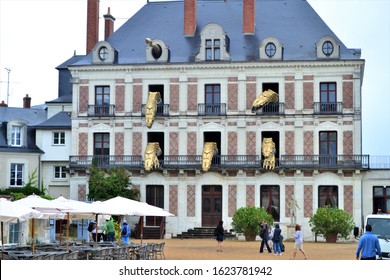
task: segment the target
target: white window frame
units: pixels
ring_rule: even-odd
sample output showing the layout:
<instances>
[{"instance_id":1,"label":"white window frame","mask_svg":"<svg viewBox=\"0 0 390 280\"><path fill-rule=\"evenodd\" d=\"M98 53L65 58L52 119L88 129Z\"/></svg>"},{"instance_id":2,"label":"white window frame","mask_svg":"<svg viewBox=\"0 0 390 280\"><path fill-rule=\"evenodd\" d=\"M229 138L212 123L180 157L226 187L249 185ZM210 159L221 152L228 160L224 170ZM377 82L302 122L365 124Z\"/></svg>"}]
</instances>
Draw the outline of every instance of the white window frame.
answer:
<instances>
[{"instance_id":1,"label":"white window frame","mask_svg":"<svg viewBox=\"0 0 390 280\"><path fill-rule=\"evenodd\" d=\"M61 131L55 131L57 132L53 132L53 145L57 146L61 146L66 144L66 137L65 132ZM57 137L56 138L56 133L59 136ZM58 141L56 144L56 140Z\"/></svg>"},{"instance_id":2,"label":"white window frame","mask_svg":"<svg viewBox=\"0 0 390 280\"><path fill-rule=\"evenodd\" d=\"M54 166L53 171L54 169L54 173L53 175L55 180L61 180L66 179L66 166ZM58 177L57 175L58 173Z\"/></svg>"},{"instance_id":3,"label":"white window frame","mask_svg":"<svg viewBox=\"0 0 390 280\"><path fill-rule=\"evenodd\" d=\"M26 166L22 163L11 163L10 166L10 170L9 177L10 175L9 183L10 187L23 187L24 185L24 180L23 182L24 174L24 166ZM19 179L21 179L21 184L17 184L18 180L18 174L22 174L21 175ZM13 173L12 168L14 165L15 167L14 175L11 173ZM11 184L11 181L15 179L14 184Z\"/></svg>"},{"instance_id":4,"label":"white window frame","mask_svg":"<svg viewBox=\"0 0 390 280\"><path fill-rule=\"evenodd\" d=\"M18 146L18 147L22 146L22 126L18 125L12 125L11 128L11 146Z\"/></svg>"}]
</instances>

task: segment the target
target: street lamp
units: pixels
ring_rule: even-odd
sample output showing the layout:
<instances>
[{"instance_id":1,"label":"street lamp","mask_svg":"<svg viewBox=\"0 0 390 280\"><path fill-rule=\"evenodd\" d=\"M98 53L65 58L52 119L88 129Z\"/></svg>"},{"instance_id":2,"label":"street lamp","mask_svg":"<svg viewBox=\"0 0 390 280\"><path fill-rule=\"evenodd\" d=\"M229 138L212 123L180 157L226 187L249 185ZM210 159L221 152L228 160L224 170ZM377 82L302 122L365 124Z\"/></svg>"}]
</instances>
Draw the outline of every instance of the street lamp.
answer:
<instances>
[{"instance_id":1,"label":"street lamp","mask_svg":"<svg viewBox=\"0 0 390 280\"><path fill-rule=\"evenodd\" d=\"M5 69L8 73L7 88L7 105L9 105L9 78L11 70L10 68L5 68Z\"/></svg>"}]
</instances>

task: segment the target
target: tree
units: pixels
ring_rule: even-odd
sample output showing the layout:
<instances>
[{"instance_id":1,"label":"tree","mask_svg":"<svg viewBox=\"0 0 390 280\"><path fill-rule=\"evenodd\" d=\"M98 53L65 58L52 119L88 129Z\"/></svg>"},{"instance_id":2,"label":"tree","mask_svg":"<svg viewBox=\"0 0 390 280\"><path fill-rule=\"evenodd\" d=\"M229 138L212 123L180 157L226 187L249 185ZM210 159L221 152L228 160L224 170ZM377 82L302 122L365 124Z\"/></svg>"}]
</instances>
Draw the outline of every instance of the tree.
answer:
<instances>
[{"instance_id":1,"label":"tree","mask_svg":"<svg viewBox=\"0 0 390 280\"><path fill-rule=\"evenodd\" d=\"M317 209L317 212L309 219L309 224L312 228L311 230L316 234L323 234L325 237L327 242L336 242L338 235L339 235L343 238L348 238L352 231L355 225L354 221L352 216L343 210L336 207L324 206Z\"/></svg>"},{"instance_id":2,"label":"tree","mask_svg":"<svg viewBox=\"0 0 390 280\"><path fill-rule=\"evenodd\" d=\"M111 168L106 171L94 165L92 165L90 169L90 174L88 183L89 185L89 191L88 198L92 200L106 200L118 196L120 196L136 200L140 199L139 198L139 191L131 188L131 182L130 177L126 169L122 167L118 168Z\"/></svg>"},{"instance_id":3,"label":"tree","mask_svg":"<svg viewBox=\"0 0 390 280\"><path fill-rule=\"evenodd\" d=\"M243 233L247 241L254 241L260 229L259 225L261 221L266 220L269 225L272 225L274 221L272 216L263 208L252 206L246 207L241 207L234 213L232 225L235 231L239 233Z\"/></svg>"}]
</instances>

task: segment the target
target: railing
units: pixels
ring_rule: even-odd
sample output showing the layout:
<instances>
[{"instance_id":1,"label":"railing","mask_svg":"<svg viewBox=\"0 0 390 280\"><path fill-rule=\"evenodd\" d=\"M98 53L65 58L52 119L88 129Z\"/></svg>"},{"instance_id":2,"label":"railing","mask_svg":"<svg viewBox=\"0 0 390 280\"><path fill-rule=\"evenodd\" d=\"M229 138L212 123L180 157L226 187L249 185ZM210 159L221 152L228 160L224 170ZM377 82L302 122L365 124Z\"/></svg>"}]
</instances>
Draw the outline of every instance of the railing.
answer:
<instances>
[{"instance_id":1,"label":"railing","mask_svg":"<svg viewBox=\"0 0 390 280\"><path fill-rule=\"evenodd\" d=\"M270 103L261 108L257 110L256 111L256 115L284 115L285 111L285 104L283 103Z\"/></svg>"},{"instance_id":2,"label":"railing","mask_svg":"<svg viewBox=\"0 0 390 280\"><path fill-rule=\"evenodd\" d=\"M114 116L115 105L88 105L88 116L102 117L103 116Z\"/></svg>"},{"instance_id":3,"label":"railing","mask_svg":"<svg viewBox=\"0 0 390 280\"><path fill-rule=\"evenodd\" d=\"M275 169L370 169L369 155L283 155L275 160ZM69 165L70 169L79 168L87 168L93 164L103 168L116 167L123 167L133 170L144 170L144 162L142 156L136 156L124 155L112 156L108 155L106 156L70 156L70 160ZM248 169L261 170L264 160L258 155L217 155L212 158L210 170L244 170ZM202 155L166 155L161 157L160 162L160 169L171 170L202 170Z\"/></svg>"},{"instance_id":4,"label":"railing","mask_svg":"<svg viewBox=\"0 0 390 280\"><path fill-rule=\"evenodd\" d=\"M327 115L342 114L343 106L344 105L340 102L315 102L314 105L314 114L321 115Z\"/></svg>"},{"instance_id":5,"label":"railing","mask_svg":"<svg viewBox=\"0 0 390 280\"><path fill-rule=\"evenodd\" d=\"M157 104L156 115L157 116L168 116L169 114L169 108L170 110L169 104ZM146 112L146 104L142 104L141 112L142 116L145 116Z\"/></svg>"},{"instance_id":6,"label":"railing","mask_svg":"<svg viewBox=\"0 0 390 280\"><path fill-rule=\"evenodd\" d=\"M338 169L342 168L349 169L369 169L369 155L282 155L279 161L279 165L281 169Z\"/></svg>"},{"instance_id":7,"label":"railing","mask_svg":"<svg viewBox=\"0 0 390 280\"><path fill-rule=\"evenodd\" d=\"M198 106L198 115L215 115L217 116L226 115L226 105L225 103L211 104L203 104L199 103Z\"/></svg>"}]
</instances>

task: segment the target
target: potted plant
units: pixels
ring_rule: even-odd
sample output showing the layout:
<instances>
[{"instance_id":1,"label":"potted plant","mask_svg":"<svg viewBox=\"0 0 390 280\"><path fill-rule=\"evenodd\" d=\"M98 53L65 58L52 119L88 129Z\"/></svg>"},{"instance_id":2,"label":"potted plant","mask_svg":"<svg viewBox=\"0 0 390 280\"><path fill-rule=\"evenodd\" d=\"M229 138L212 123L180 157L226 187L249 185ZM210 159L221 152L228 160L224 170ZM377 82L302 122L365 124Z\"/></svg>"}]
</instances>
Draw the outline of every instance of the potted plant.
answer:
<instances>
[{"instance_id":1,"label":"potted plant","mask_svg":"<svg viewBox=\"0 0 390 280\"><path fill-rule=\"evenodd\" d=\"M266 220L269 225L273 225L273 217L263 208L252 206L247 207L241 207L234 213L232 221L232 226L236 232L244 234L246 241L255 241L256 237L260 230L259 225L262 220Z\"/></svg>"},{"instance_id":2,"label":"potted plant","mask_svg":"<svg viewBox=\"0 0 390 280\"><path fill-rule=\"evenodd\" d=\"M344 238L348 238L352 231L355 225L352 216L343 210L336 207L324 206L317 209L317 212L310 218L309 223L312 229L311 230L316 234L320 234L324 235L327 243L336 243L338 236Z\"/></svg>"}]
</instances>

